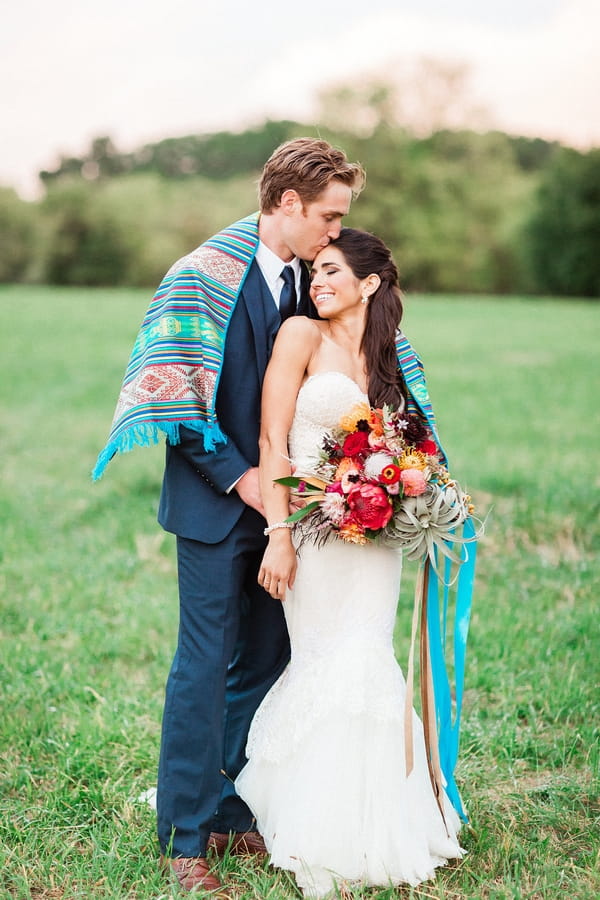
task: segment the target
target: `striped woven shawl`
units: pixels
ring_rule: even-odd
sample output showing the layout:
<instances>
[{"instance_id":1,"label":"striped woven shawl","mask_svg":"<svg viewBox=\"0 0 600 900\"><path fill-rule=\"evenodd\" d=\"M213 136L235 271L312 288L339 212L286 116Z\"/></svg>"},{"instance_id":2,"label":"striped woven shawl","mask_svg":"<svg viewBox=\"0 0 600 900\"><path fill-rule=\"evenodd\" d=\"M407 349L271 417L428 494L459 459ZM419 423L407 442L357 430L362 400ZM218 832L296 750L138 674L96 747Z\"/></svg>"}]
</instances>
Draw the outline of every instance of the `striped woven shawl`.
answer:
<instances>
[{"instance_id":1,"label":"striped woven shawl","mask_svg":"<svg viewBox=\"0 0 600 900\"><path fill-rule=\"evenodd\" d=\"M223 358L227 327L258 245L258 212L223 230L173 265L161 283L142 322L125 374L106 447L101 452L92 475L95 480L100 477L111 458L117 453L156 443L163 432L173 444L179 443L179 426L183 425L202 434L207 451L226 440L219 427L215 410L216 392Z\"/></svg>"}]
</instances>

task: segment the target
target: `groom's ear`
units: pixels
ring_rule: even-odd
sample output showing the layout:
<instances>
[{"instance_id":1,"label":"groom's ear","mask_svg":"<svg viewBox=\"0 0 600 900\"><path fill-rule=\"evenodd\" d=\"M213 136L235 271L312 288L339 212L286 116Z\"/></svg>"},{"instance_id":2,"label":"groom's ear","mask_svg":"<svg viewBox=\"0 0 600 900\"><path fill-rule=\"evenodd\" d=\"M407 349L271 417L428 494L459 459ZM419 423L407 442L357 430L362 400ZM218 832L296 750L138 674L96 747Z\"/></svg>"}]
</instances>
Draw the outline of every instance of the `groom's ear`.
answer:
<instances>
[{"instance_id":1,"label":"groom's ear","mask_svg":"<svg viewBox=\"0 0 600 900\"><path fill-rule=\"evenodd\" d=\"M303 206L300 196L296 190L292 189L286 189L282 194L280 203L280 207L286 215L290 215L298 211L302 211Z\"/></svg>"}]
</instances>

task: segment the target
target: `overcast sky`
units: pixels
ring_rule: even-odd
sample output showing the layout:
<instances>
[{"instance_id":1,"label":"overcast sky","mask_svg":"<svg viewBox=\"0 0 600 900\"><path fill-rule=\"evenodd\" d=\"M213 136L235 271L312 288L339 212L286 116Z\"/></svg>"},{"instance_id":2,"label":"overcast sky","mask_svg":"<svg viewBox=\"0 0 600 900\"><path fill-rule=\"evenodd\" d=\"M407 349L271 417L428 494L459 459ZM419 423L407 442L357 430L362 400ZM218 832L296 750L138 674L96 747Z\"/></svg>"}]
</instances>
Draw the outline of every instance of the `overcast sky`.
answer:
<instances>
[{"instance_id":1,"label":"overcast sky","mask_svg":"<svg viewBox=\"0 0 600 900\"><path fill-rule=\"evenodd\" d=\"M341 3L312 0L285 3L268 0L252 4L245 0L170 0L160 3L153 0L12 0L3 10L0 34L0 183L12 185L32 197L37 170L55 165L61 153L80 155L94 136L110 135L122 150L166 136L239 128L258 123L263 118L296 118L316 125L316 93L330 83L376 70L386 73L410 72L411 62L424 56L470 64L469 91L473 102L489 110L489 124L517 133L554 138L583 147L600 144L600 0L345 0Z\"/></svg>"}]
</instances>

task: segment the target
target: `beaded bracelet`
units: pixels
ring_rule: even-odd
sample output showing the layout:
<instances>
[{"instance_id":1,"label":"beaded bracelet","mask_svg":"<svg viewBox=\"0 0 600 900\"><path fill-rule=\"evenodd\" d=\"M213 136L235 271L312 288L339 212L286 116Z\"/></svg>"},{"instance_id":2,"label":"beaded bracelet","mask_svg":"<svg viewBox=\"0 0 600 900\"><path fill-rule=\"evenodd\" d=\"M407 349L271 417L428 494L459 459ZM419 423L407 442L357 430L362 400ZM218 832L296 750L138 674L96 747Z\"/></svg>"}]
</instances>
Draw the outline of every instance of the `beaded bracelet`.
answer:
<instances>
[{"instance_id":1,"label":"beaded bracelet","mask_svg":"<svg viewBox=\"0 0 600 900\"><path fill-rule=\"evenodd\" d=\"M285 528L290 529L294 527L294 523L290 522L279 522L265 528L263 533L266 537L272 532L279 529Z\"/></svg>"}]
</instances>

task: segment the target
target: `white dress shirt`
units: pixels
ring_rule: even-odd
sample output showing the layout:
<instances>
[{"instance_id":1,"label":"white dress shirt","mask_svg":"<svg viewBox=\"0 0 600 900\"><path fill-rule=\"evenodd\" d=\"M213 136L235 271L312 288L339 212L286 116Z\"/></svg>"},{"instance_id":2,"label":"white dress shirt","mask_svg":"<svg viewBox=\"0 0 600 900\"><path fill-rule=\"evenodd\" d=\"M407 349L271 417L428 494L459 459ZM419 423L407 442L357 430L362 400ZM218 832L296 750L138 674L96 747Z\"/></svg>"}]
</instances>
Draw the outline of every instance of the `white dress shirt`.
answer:
<instances>
[{"instance_id":1,"label":"white dress shirt","mask_svg":"<svg viewBox=\"0 0 600 900\"><path fill-rule=\"evenodd\" d=\"M280 258L265 244L259 240L256 255L256 260L278 308L282 288L284 283L281 274L284 266L288 265L292 267L295 277L296 294L299 302L301 295L301 261L295 256L288 264Z\"/></svg>"}]
</instances>

